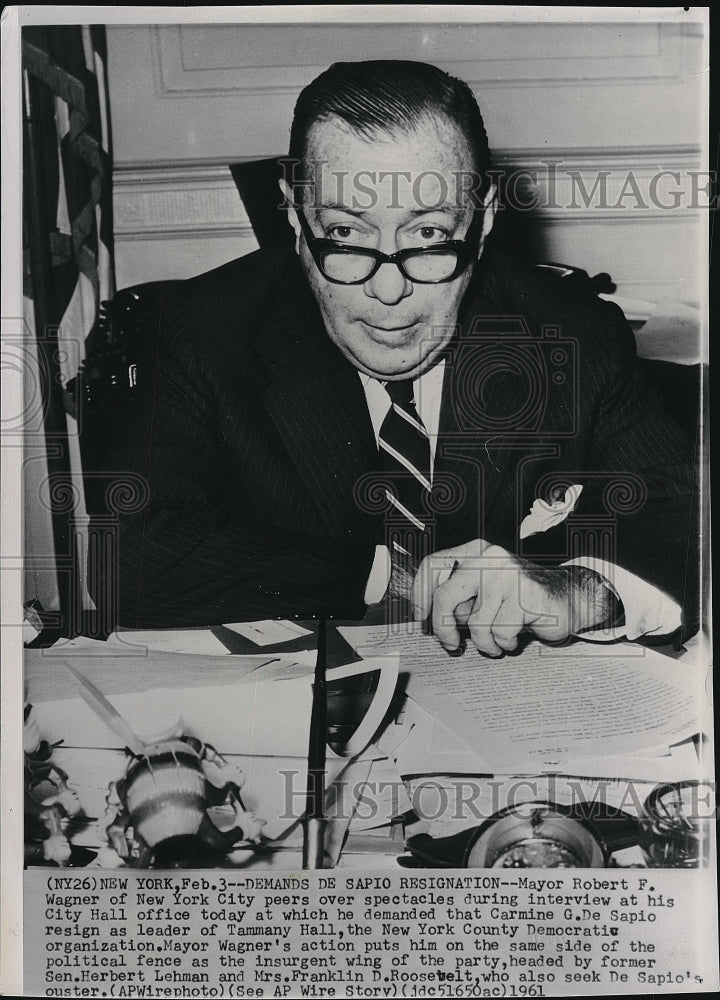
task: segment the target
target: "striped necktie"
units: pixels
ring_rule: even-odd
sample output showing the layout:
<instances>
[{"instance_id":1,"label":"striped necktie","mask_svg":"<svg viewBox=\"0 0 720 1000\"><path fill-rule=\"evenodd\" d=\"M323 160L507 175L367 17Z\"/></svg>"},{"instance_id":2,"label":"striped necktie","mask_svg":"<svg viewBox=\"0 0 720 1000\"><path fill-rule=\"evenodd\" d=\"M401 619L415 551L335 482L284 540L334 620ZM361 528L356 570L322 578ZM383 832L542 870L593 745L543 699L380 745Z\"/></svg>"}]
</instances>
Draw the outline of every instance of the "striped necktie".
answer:
<instances>
[{"instance_id":1,"label":"striped necktie","mask_svg":"<svg viewBox=\"0 0 720 1000\"><path fill-rule=\"evenodd\" d=\"M380 458L380 471L387 486L386 495L391 505L386 518L386 541L394 559L398 552L410 558L409 565L415 570L426 553L427 538L425 529L428 512L428 497L431 490L431 453L428 433L419 416L414 401L414 383L410 380L387 382L385 386L391 401L391 406L381 426L378 439Z\"/></svg>"}]
</instances>

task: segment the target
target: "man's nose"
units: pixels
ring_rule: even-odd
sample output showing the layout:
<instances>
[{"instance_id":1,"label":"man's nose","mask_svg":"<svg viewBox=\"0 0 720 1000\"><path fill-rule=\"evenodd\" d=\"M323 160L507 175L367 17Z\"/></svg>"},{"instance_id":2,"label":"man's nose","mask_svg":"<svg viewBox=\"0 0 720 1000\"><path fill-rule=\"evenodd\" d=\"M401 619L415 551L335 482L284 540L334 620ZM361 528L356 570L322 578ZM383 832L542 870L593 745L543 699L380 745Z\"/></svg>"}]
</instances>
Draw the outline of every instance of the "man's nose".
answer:
<instances>
[{"instance_id":1,"label":"man's nose","mask_svg":"<svg viewBox=\"0 0 720 1000\"><path fill-rule=\"evenodd\" d=\"M372 298L376 298L384 304L389 305L396 304L413 293L413 283L404 276L395 263L384 262L378 270L364 285L365 294Z\"/></svg>"}]
</instances>

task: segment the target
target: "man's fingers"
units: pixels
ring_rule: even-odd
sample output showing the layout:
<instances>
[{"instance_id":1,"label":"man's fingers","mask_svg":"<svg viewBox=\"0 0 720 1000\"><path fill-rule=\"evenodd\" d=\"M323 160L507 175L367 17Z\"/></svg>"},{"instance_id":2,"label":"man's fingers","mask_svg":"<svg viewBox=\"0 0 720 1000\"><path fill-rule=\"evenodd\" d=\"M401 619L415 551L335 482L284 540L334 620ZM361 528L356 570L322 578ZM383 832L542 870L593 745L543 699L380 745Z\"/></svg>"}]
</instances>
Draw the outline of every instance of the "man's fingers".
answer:
<instances>
[{"instance_id":1,"label":"man's fingers","mask_svg":"<svg viewBox=\"0 0 720 1000\"><path fill-rule=\"evenodd\" d=\"M429 616L433 603L435 591L446 583L457 570L462 568L467 560L478 560L491 544L483 539L475 539L467 543L433 553L425 558L420 565L413 584L412 593L413 616L416 621L423 621Z\"/></svg>"},{"instance_id":2,"label":"man's fingers","mask_svg":"<svg viewBox=\"0 0 720 1000\"><path fill-rule=\"evenodd\" d=\"M495 642L504 652L512 652L517 648L519 634L524 626L522 611L514 601L505 598L499 609L492 626L492 635Z\"/></svg>"},{"instance_id":3,"label":"man's fingers","mask_svg":"<svg viewBox=\"0 0 720 1000\"><path fill-rule=\"evenodd\" d=\"M477 583L477 595L475 607L468 621L472 641L481 653L494 657L500 656L505 652L515 648L518 628L513 632L514 623L522 619L518 604L519 570L514 561L505 550L496 545L484 553ZM499 630L499 635L495 634L496 626Z\"/></svg>"},{"instance_id":4,"label":"man's fingers","mask_svg":"<svg viewBox=\"0 0 720 1000\"><path fill-rule=\"evenodd\" d=\"M422 561L413 581L411 596L413 612L413 616L416 621L422 621L426 619L430 611L432 600L432 596L431 579L429 565L429 556Z\"/></svg>"},{"instance_id":5,"label":"man's fingers","mask_svg":"<svg viewBox=\"0 0 720 1000\"><path fill-rule=\"evenodd\" d=\"M496 641L493 634L493 625L502 605L504 597L504 574L484 571L474 610L468 620L468 625L472 641L479 651L491 657L501 656L504 650Z\"/></svg>"},{"instance_id":6,"label":"man's fingers","mask_svg":"<svg viewBox=\"0 0 720 1000\"><path fill-rule=\"evenodd\" d=\"M434 635L447 650L453 651L459 647L460 639L457 614L459 609L463 618L462 610L467 612L474 601L477 585L477 574L472 571L456 570L450 579L435 590L433 598L432 619Z\"/></svg>"},{"instance_id":7,"label":"man's fingers","mask_svg":"<svg viewBox=\"0 0 720 1000\"><path fill-rule=\"evenodd\" d=\"M569 616L567 601L549 590L523 563L498 546L492 546L478 538L473 542L437 553L424 560L414 584L415 617L424 620L432 612L432 623L436 637L448 651L458 650L460 643L459 625L467 624L474 646L487 656L496 657L516 649L520 630L529 627L542 641L557 642L567 637Z\"/></svg>"},{"instance_id":8,"label":"man's fingers","mask_svg":"<svg viewBox=\"0 0 720 1000\"><path fill-rule=\"evenodd\" d=\"M459 625L466 625L475 605L475 599L473 598L458 605L455 610L455 619Z\"/></svg>"},{"instance_id":9,"label":"man's fingers","mask_svg":"<svg viewBox=\"0 0 720 1000\"><path fill-rule=\"evenodd\" d=\"M518 640L520 629L514 627L501 630L493 628L492 633L493 638L498 647L505 652L514 652L518 645Z\"/></svg>"},{"instance_id":10,"label":"man's fingers","mask_svg":"<svg viewBox=\"0 0 720 1000\"><path fill-rule=\"evenodd\" d=\"M450 577L457 562L457 558L451 549L444 552L434 553L424 559L420 565L413 582L412 593L413 616L416 621L423 621L428 617L432 608L435 590Z\"/></svg>"}]
</instances>

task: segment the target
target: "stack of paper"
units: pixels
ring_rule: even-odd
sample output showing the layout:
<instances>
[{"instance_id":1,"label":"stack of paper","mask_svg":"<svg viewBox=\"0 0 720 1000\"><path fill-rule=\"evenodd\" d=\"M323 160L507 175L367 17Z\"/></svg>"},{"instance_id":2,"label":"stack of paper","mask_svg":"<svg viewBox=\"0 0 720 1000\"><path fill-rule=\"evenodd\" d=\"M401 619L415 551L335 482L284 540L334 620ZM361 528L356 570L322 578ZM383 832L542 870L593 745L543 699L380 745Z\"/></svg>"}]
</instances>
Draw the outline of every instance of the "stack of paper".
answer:
<instances>
[{"instance_id":1,"label":"stack of paper","mask_svg":"<svg viewBox=\"0 0 720 1000\"><path fill-rule=\"evenodd\" d=\"M469 648L461 658L448 657L433 637L422 635L417 623L390 630L385 626L342 628L343 635L361 656L397 652L401 667L411 671L407 692L442 728L432 738L437 742L441 731L455 735L475 758L475 767L489 773L531 773L547 770L594 775L617 774L619 757L625 761L623 777L656 777L660 769L647 763L661 755L668 758L671 747L701 730L705 697L704 669L670 659L641 646L627 644L600 647L582 643L556 649L533 641L518 655L493 660ZM427 767L432 752L421 754Z\"/></svg>"}]
</instances>

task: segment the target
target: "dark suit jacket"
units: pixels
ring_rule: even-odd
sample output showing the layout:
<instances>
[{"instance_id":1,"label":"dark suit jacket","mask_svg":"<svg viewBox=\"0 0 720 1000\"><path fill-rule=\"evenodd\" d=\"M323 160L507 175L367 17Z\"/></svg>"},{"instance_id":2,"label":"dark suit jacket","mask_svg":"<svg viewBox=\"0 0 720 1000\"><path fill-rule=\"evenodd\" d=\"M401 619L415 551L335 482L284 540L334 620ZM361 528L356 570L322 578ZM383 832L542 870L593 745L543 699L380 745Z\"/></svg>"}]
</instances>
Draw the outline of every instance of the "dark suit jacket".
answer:
<instances>
[{"instance_id":1,"label":"dark suit jacket","mask_svg":"<svg viewBox=\"0 0 720 1000\"><path fill-rule=\"evenodd\" d=\"M106 562L91 567L91 582L98 600L112 601L118 588L121 624L138 628L215 623L279 615L361 617L364 591L383 521L371 487L378 451L359 375L330 342L295 255L261 250L200 277L171 285L161 299L159 322L141 348L136 395L118 413L106 460L119 484L128 479L131 490L115 489L119 528L119 573ZM637 371L633 337L619 309L532 269L519 269L489 249L483 256L463 304L458 331L449 345L429 517L435 550L482 537L536 561L554 563L585 552L622 565L691 607L697 565L691 511L692 477L691 446L664 414ZM552 531L520 542L517 528L536 497L552 498L575 482L585 487L574 515Z\"/></svg>"}]
</instances>

